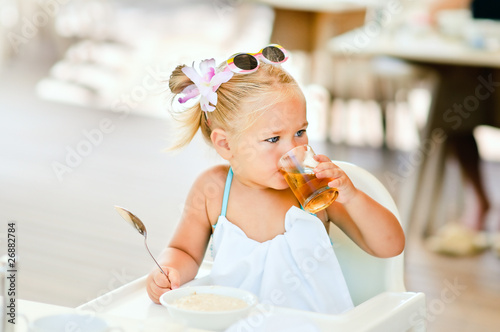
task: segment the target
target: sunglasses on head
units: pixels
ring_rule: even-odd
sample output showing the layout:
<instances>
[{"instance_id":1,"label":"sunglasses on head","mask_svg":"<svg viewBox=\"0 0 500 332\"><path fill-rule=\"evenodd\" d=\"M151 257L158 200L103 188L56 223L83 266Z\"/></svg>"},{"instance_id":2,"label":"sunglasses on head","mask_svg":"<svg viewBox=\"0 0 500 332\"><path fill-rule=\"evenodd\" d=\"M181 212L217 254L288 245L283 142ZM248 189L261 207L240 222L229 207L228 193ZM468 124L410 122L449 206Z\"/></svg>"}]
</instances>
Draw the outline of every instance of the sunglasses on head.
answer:
<instances>
[{"instance_id":1,"label":"sunglasses on head","mask_svg":"<svg viewBox=\"0 0 500 332\"><path fill-rule=\"evenodd\" d=\"M271 64L279 64L285 62L288 58L288 54L286 50L281 46L277 44L271 44L256 53L237 53L231 56L226 62L227 66L225 71L231 71L235 73L239 73L246 74L254 72L259 68L259 60Z\"/></svg>"}]
</instances>

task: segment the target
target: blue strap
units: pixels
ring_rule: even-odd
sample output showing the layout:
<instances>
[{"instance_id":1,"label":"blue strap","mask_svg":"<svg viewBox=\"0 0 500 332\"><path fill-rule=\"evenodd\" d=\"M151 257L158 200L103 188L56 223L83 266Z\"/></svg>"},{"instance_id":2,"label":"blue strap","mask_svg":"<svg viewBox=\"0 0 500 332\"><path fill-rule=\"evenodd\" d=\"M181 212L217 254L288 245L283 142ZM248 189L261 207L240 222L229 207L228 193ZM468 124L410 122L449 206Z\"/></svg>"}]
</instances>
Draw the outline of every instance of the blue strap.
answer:
<instances>
[{"instance_id":1,"label":"blue strap","mask_svg":"<svg viewBox=\"0 0 500 332\"><path fill-rule=\"evenodd\" d=\"M227 176L224 191L223 197L223 201L221 211L221 216L226 216L228 201L228 199L230 191L233 175L233 172L231 167L230 166Z\"/></svg>"},{"instance_id":2,"label":"blue strap","mask_svg":"<svg viewBox=\"0 0 500 332\"><path fill-rule=\"evenodd\" d=\"M300 206L301 210L302 210L312 215L317 216L315 213L313 213L306 211L303 207L301 203Z\"/></svg>"}]
</instances>

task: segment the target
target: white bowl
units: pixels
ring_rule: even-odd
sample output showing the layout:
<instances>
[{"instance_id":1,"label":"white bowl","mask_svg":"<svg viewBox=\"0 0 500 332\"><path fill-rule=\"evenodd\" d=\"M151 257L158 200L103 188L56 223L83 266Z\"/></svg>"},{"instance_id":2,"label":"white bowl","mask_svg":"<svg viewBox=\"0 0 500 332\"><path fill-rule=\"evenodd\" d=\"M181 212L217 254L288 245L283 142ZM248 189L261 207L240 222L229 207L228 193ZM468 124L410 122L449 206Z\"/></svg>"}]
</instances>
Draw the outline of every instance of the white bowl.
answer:
<instances>
[{"instance_id":1,"label":"white bowl","mask_svg":"<svg viewBox=\"0 0 500 332\"><path fill-rule=\"evenodd\" d=\"M164 293L160 298L160 303L168 308L170 315L183 321L186 325L197 328L212 330L223 330L237 321L246 317L257 302L257 298L253 293L243 290L235 288L219 286L189 286L183 287ZM235 310L217 311L199 311L182 309L174 305L175 301L182 297L191 295L195 294L207 293L232 297L245 301L249 305L244 308Z\"/></svg>"}]
</instances>

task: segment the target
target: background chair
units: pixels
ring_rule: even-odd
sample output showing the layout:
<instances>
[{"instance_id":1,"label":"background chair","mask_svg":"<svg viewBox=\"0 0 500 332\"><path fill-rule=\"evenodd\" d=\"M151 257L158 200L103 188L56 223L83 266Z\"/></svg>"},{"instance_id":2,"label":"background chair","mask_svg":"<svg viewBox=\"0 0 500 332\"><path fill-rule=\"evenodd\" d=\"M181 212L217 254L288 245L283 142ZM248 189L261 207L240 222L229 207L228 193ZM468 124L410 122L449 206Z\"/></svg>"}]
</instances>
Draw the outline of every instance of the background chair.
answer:
<instances>
[{"instance_id":1,"label":"background chair","mask_svg":"<svg viewBox=\"0 0 500 332\"><path fill-rule=\"evenodd\" d=\"M376 147L385 147L393 149L408 150L418 145L419 133L424 125L429 105L429 100L435 81L435 74L427 68L389 57L377 56L359 56L348 58L344 56L334 54L332 58L332 74L323 83L333 97L332 109L329 121L330 130L329 139L333 142L354 145L366 145Z\"/></svg>"}]
</instances>

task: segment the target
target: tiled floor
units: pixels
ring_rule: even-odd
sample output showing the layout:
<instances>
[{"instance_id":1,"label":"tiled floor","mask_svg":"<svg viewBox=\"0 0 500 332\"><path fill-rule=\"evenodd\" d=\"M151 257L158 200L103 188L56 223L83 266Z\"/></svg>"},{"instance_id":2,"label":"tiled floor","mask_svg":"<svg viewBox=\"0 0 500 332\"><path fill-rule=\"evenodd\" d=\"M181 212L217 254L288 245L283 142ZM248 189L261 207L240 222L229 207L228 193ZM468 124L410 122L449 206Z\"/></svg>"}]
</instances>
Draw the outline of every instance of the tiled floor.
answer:
<instances>
[{"instance_id":1,"label":"tiled floor","mask_svg":"<svg viewBox=\"0 0 500 332\"><path fill-rule=\"evenodd\" d=\"M152 253L158 253L168 240L179 217L183 201L192 179L208 165L218 162L218 158L199 139L185 150L176 154L164 153L170 129L167 120L130 114L123 116L109 112L47 102L38 99L34 94L34 83L47 72L47 65L32 63L17 63L3 69L0 78L0 228L4 237L7 222L16 221L18 228L19 276L18 285L20 298L71 306L76 306L147 273L152 266L141 237L115 213L113 205L118 204L129 208L142 218L148 229L148 242ZM427 294L429 331L497 331L500 324L500 261L489 252L469 258L454 258L439 256L427 251L416 234L409 234L406 255L407 288L412 291L423 291ZM323 143L315 143L319 150L335 159L350 161L366 168L377 175L396 166L398 153L370 148L351 148ZM490 185L498 177L500 164L488 163L486 168ZM395 190L395 195L405 194Z\"/></svg>"}]
</instances>

